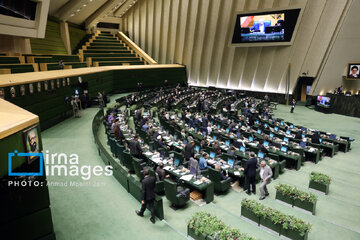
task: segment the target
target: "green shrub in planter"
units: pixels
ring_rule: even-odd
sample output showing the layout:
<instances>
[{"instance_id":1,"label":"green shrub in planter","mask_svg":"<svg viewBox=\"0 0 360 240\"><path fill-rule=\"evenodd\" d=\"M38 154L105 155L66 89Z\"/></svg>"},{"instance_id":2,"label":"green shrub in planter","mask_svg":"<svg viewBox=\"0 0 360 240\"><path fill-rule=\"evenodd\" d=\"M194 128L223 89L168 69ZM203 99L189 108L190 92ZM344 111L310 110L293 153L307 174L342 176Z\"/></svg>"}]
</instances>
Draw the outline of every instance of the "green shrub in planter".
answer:
<instances>
[{"instance_id":1,"label":"green shrub in planter","mask_svg":"<svg viewBox=\"0 0 360 240\"><path fill-rule=\"evenodd\" d=\"M294 191L293 187L290 186L285 184L280 184L275 187L277 191L276 190L276 194L275 198L279 200L289 204L292 206L293 206L293 201Z\"/></svg>"},{"instance_id":2,"label":"green shrub in planter","mask_svg":"<svg viewBox=\"0 0 360 240\"><path fill-rule=\"evenodd\" d=\"M278 199L282 201L286 201L288 203L292 200L292 205L306 210L312 212L312 214L315 214L315 210L317 199L316 195L315 194L302 191L290 185L284 184L280 184L275 187L277 191L276 194L276 199Z\"/></svg>"},{"instance_id":3,"label":"green shrub in planter","mask_svg":"<svg viewBox=\"0 0 360 240\"><path fill-rule=\"evenodd\" d=\"M292 216L286 216L286 217L282 225L281 235L285 236L294 240L307 240L309 231L311 230L311 225L299 219Z\"/></svg>"},{"instance_id":4,"label":"green shrub in planter","mask_svg":"<svg viewBox=\"0 0 360 240\"><path fill-rule=\"evenodd\" d=\"M317 172L311 172L310 177L309 188L315 189L319 191L323 192L327 195L329 191L329 186L331 182L331 178L328 176L324 174Z\"/></svg>"},{"instance_id":5,"label":"green shrub in planter","mask_svg":"<svg viewBox=\"0 0 360 240\"><path fill-rule=\"evenodd\" d=\"M233 229L227 226L220 220L217 217L205 212L197 212L191 219L188 224L188 235L197 240L212 240L216 239L225 240L235 239L240 240L255 240L255 239L246 235L241 233L238 229Z\"/></svg>"},{"instance_id":6,"label":"green shrub in planter","mask_svg":"<svg viewBox=\"0 0 360 240\"><path fill-rule=\"evenodd\" d=\"M262 205L254 200L250 200L245 198L245 199L242 200L241 205L241 215L249 219L254 222L258 225L260 224L260 217L262 214Z\"/></svg>"},{"instance_id":7,"label":"green shrub in planter","mask_svg":"<svg viewBox=\"0 0 360 240\"><path fill-rule=\"evenodd\" d=\"M250 237L245 234L241 233L240 230L231 228L229 227L227 227L223 229L218 236L218 239L223 240L234 240L232 239L241 240L254 240L254 238Z\"/></svg>"},{"instance_id":8,"label":"green shrub in planter","mask_svg":"<svg viewBox=\"0 0 360 240\"><path fill-rule=\"evenodd\" d=\"M283 222L286 217L286 215L277 210L275 210L271 208L265 208L263 212L263 216L260 219L260 225L264 226L280 234Z\"/></svg>"}]
</instances>

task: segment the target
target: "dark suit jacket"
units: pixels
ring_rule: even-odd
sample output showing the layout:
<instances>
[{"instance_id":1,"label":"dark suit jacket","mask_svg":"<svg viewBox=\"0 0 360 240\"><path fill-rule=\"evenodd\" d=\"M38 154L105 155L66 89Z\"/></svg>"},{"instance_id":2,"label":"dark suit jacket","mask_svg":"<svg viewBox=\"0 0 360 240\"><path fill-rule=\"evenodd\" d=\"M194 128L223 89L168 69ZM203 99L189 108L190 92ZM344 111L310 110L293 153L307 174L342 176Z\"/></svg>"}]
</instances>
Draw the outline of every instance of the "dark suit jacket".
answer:
<instances>
[{"instance_id":1,"label":"dark suit jacket","mask_svg":"<svg viewBox=\"0 0 360 240\"><path fill-rule=\"evenodd\" d=\"M156 173L158 174L159 178L160 181L164 180L166 174L164 169L163 169L158 166L156 169Z\"/></svg>"},{"instance_id":2,"label":"dark suit jacket","mask_svg":"<svg viewBox=\"0 0 360 240\"><path fill-rule=\"evenodd\" d=\"M145 176L145 177L142 181L142 200L147 201L155 199L155 195L154 191L156 179L154 176Z\"/></svg>"},{"instance_id":3,"label":"dark suit jacket","mask_svg":"<svg viewBox=\"0 0 360 240\"><path fill-rule=\"evenodd\" d=\"M209 120L205 117L203 117L202 120L202 125L203 127L207 127L209 122Z\"/></svg>"},{"instance_id":4,"label":"dark suit jacket","mask_svg":"<svg viewBox=\"0 0 360 240\"><path fill-rule=\"evenodd\" d=\"M245 164L244 170L244 174L248 177L255 177L256 175L256 170L258 165L257 158L251 158L247 160Z\"/></svg>"},{"instance_id":5,"label":"dark suit jacket","mask_svg":"<svg viewBox=\"0 0 360 240\"><path fill-rule=\"evenodd\" d=\"M142 150L140 146L139 142L133 139L134 140L131 140L129 144L130 150L131 155L135 156L141 154L142 152Z\"/></svg>"},{"instance_id":6,"label":"dark suit jacket","mask_svg":"<svg viewBox=\"0 0 360 240\"><path fill-rule=\"evenodd\" d=\"M320 144L319 138L320 138L319 134L316 134L316 133L312 135L311 138L312 143L319 144Z\"/></svg>"},{"instance_id":7,"label":"dark suit jacket","mask_svg":"<svg viewBox=\"0 0 360 240\"><path fill-rule=\"evenodd\" d=\"M188 143L185 148L185 155L184 153L185 159L189 159L190 157L194 157L194 145L193 147L191 143Z\"/></svg>"}]
</instances>

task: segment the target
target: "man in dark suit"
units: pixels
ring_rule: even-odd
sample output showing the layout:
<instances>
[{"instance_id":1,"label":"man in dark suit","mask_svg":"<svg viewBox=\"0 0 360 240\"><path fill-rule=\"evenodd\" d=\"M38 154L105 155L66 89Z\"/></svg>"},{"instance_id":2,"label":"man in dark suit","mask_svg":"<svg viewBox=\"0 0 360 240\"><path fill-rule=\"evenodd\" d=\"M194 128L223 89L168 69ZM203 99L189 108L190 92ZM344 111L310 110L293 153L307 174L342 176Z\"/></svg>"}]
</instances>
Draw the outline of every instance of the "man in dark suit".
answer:
<instances>
[{"instance_id":1,"label":"man in dark suit","mask_svg":"<svg viewBox=\"0 0 360 240\"><path fill-rule=\"evenodd\" d=\"M131 155L137 158L141 158L142 153L142 149L141 148L138 140L138 136L136 134L134 138L134 139L130 141L129 146Z\"/></svg>"},{"instance_id":2,"label":"man in dark suit","mask_svg":"<svg viewBox=\"0 0 360 240\"><path fill-rule=\"evenodd\" d=\"M315 132L311 137L311 142L316 144L320 144L320 139L319 141L320 137L320 136L318 132Z\"/></svg>"},{"instance_id":3,"label":"man in dark suit","mask_svg":"<svg viewBox=\"0 0 360 240\"><path fill-rule=\"evenodd\" d=\"M141 203L142 205L140 211L136 210L136 214L142 217L143 217L144 212L146 209L146 205L148 204L150 209L151 215L150 221L154 224L155 224L155 214L154 203L155 195L154 191L156 179L154 176L149 176L149 171L146 167L143 172L145 178L141 181L142 185L142 199Z\"/></svg>"},{"instance_id":4,"label":"man in dark suit","mask_svg":"<svg viewBox=\"0 0 360 240\"><path fill-rule=\"evenodd\" d=\"M202 118L202 127L207 128L209 123L208 117L206 113Z\"/></svg>"},{"instance_id":5,"label":"man in dark suit","mask_svg":"<svg viewBox=\"0 0 360 240\"><path fill-rule=\"evenodd\" d=\"M254 153L252 153L251 152L250 157L246 162L244 170L244 173L246 177L247 185L247 192L245 192L249 195L251 194L250 191L250 185L252 186L252 190L253 194L256 194L256 188L255 184L256 170L258 166L258 163L257 158L256 158Z\"/></svg>"},{"instance_id":6,"label":"man in dark suit","mask_svg":"<svg viewBox=\"0 0 360 240\"><path fill-rule=\"evenodd\" d=\"M192 141L186 145L185 148L185 152L184 156L186 161L190 161L188 160L192 157L194 157L194 147L195 145L194 140L190 140Z\"/></svg>"}]
</instances>

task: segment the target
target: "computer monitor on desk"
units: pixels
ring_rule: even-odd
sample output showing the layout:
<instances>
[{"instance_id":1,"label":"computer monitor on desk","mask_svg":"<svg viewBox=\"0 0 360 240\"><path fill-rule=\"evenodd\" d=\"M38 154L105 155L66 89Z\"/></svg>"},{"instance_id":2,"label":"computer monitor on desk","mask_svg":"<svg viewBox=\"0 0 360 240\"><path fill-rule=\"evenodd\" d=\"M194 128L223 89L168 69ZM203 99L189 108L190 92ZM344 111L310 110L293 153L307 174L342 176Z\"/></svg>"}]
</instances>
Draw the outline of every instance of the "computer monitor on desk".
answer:
<instances>
[{"instance_id":1,"label":"computer monitor on desk","mask_svg":"<svg viewBox=\"0 0 360 240\"><path fill-rule=\"evenodd\" d=\"M287 130L286 133L288 135L292 134L291 133L290 130Z\"/></svg>"},{"instance_id":2,"label":"computer monitor on desk","mask_svg":"<svg viewBox=\"0 0 360 240\"><path fill-rule=\"evenodd\" d=\"M176 158L174 160L174 167L178 167L180 163L180 160Z\"/></svg>"},{"instance_id":3,"label":"computer monitor on desk","mask_svg":"<svg viewBox=\"0 0 360 240\"><path fill-rule=\"evenodd\" d=\"M245 147L241 146L240 149L241 152L245 153L246 150Z\"/></svg>"},{"instance_id":4,"label":"computer monitor on desk","mask_svg":"<svg viewBox=\"0 0 360 240\"><path fill-rule=\"evenodd\" d=\"M278 131L278 127L276 125L274 128L275 131Z\"/></svg>"},{"instance_id":5,"label":"computer monitor on desk","mask_svg":"<svg viewBox=\"0 0 360 240\"><path fill-rule=\"evenodd\" d=\"M306 142L300 142L300 146L302 147L306 147Z\"/></svg>"},{"instance_id":6,"label":"computer monitor on desk","mask_svg":"<svg viewBox=\"0 0 360 240\"><path fill-rule=\"evenodd\" d=\"M265 147L269 146L269 142L265 141L264 140L264 145Z\"/></svg>"},{"instance_id":7,"label":"computer monitor on desk","mask_svg":"<svg viewBox=\"0 0 360 240\"><path fill-rule=\"evenodd\" d=\"M264 159L264 153L260 152L258 152L258 158L263 159Z\"/></svg>"},{"instance_id":8,"label":"computer monitor on desk","mask_svg":"<svg viewBox=\"0 0 360 240\"><path fill-rule=\"evenodd\" d=\"M212 159L216 158L215 157L215 153L214 152L210 152L210 156L208 156Z\"/></svg>"},{"instance_id":9,"label":"computer monitor on desk","mask_svg":"<svg viewBox=\"0 0 360 240\"><path fill-rule=\"evenodd\" d=\"M261 134L262 132L259 128L257 131L258 134Z\"/></svg>"},{"instance_id":10,"label":"computer monitor on desk","mask_svg":"<svg viewBox=\"0 0 360 240\"><path fill-rule=\"evenodd\" d=\"M322 143L322 138L319 138L319 142Z\"/></svg>"},{"instance_id":11,"label":"computer monitor on desk","mask_svg":"<svg viewBox=\"0 0 360 240\"><path fill-rule=\"evenodd\" d=\"M286 153L287 151L287 147L283 146L282 145L281 150L282 152Z\"/></svg>"},{"instance_id":12,"label":"computer monitor on desk","mask_svg":"<svg viewBox=\"0 0 360 240\"><path fill-rule=\"evenodd\" d=\"M249 139L249 141L253 141L254 140L253 137L250 136Z\"/></svg>"},{"instance_id":13,"label":"computer monitor on desk","mask_svg":"<svg viewBox=\"0 0 360 240\"><path fill-rule=\"evenodd\" d=\"M215 136L213 136L213 140L216 140L218 138Z\"/></svg>"},{"instance_id":14,"label":"computer monitor on desk","mask_svg":"<svg viewBox=\"0 0 360 240\"><path fill-rule=\"evenodd\" d=\"M229 133L229 129L226 129L226 133Z\"/></svg>"},{"instance_id":15,"label":"computer monitor on desk","mask_svg":"<svg viewBox=\"0 0 360 240\"><path fill-rule=\"evenodd\" d=\"M286 142L289 142L289 138L285 137L284 138L283 140Z\"/></svg>"},{"instance_id":16,"label":"computer monitor on desk","mask_svg":"<svg viewBox=\"0 0 360 240\"><path fill-rule=\"evenodd\" d=\"M292 124L291 123L290 128L294 128L294 125Z\"/></svg>"},{"instance_id":17,"label":"computer monitor on desk","mask_svg":"<svg viewBox=\"0 0 360 240\"><path fill-rule=\"evenodd\" d=\"M265 122L264 127L266 127L267 129L268 125L267 122L266 124Z\"/></svg>"},{"instance_id":18,"label":"computer monitor on desk","mask_svg":"<svg viewBox=\"0 0 360 240\"><path fill-rule=\"evenodd\" d=\"M275 134L271 133L269 134L270 138L273 138L275 136L273 135Z\"/></svg>"},{"instance_id":19,"label":"computer monitor on desk","mask_svg":"<svg viewBox=\"0 0 360 240\"><path fill-rule=\"evenodd\" d=\"M228 159L227 162L229 166L233 167L234 165L234 160L232 159Z\"/></svg>"},{"instance_id":20,"label":"computer monitor on desk","mask_svg":"<svg viewBox=\"0 0 360 240\"><path fill-rule=\"evenodd\" d=\"M335 140L336 139L336 135L335 134L331 134L330 136L330 140L331 139Z\"/></svg>"},{"instance_id":21,"label":"computer monitor on desk","mask_svg":"<svg viewBox=\"0 0 360 240\"><path fill-rule=\"evenodd\" d=\"M230 141L226 140L228 141L225 141L225 145L228 146L230 146Z\"/></svg>"},{"instance_id":22,"label":"computer monitor on desk","mask_svg":"<svg viewBox=\"0 0 360 240\"><path fill-rule=\"evenodd\" d=\"M195 146L195 151L198 152L200 151L200 147L199 146Z\"/></svg>"}]
</instances>

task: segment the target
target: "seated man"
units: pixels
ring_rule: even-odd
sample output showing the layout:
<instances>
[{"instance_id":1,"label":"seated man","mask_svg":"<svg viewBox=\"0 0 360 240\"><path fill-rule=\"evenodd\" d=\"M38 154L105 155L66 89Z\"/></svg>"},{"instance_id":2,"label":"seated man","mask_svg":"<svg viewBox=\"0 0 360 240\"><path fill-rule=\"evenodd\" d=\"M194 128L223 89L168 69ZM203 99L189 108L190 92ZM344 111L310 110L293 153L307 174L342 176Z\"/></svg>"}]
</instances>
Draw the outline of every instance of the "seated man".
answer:
<instances>
[{"instance_id":1,"label":"seated man","mask_svg":"<svg viewBox=\"0 0 360 240\"><path fill-rule=\"evenodd\" d=\"M166 178L169 178L169 175L166 175L164 168L163 170L164 164L161 162L159 166L156 168L156 172L158 176L159 179L157 180L162 181Z\"/></svg>"},{"instance_id":2,"label":"seated man","mask_svg":"<svg viewBox=\"0 0 360 240\"><path fill-rule=\"evenodd\" d=\"M148 122L144 122L146 123L142 126L142 131L143 129L146 133L149 129L149 127Z\"/></svg>"},{"instance_id":3,"label":"seated man","mask_svg":"<svg viewBox=\"0 0 360 240\"><path fill-rule=\"evenodd\" d=\"M206 153L205 152L201 158L200 158L199 162L199 166L200 170L206 170L208 168L207 161L206 159L208 158L208 154Z\"/></svg>"},{"instance_id":4,"label":"seated man","mask_svg":"<svg viewBox=\"0 0 360 240\"><path fill-rule=\"evenodd\" d=\"M229 178L228 173L227 175L226 171L224 175L224 170L222 170L219 164L216 164L215 167L215 169L220 171L221 176L221 180L225 180Z\"/></svg>"},{"instance_id":5,"label":"seated man","mask_svg":"<svg viewBox=\"0 0 360 240\"><path fill-rule=\"evenodd\" d=\"M227 151L227 154L232 156L235 157L235 149L236 148L232 147Z\"/></svg>"}]
</instances>

